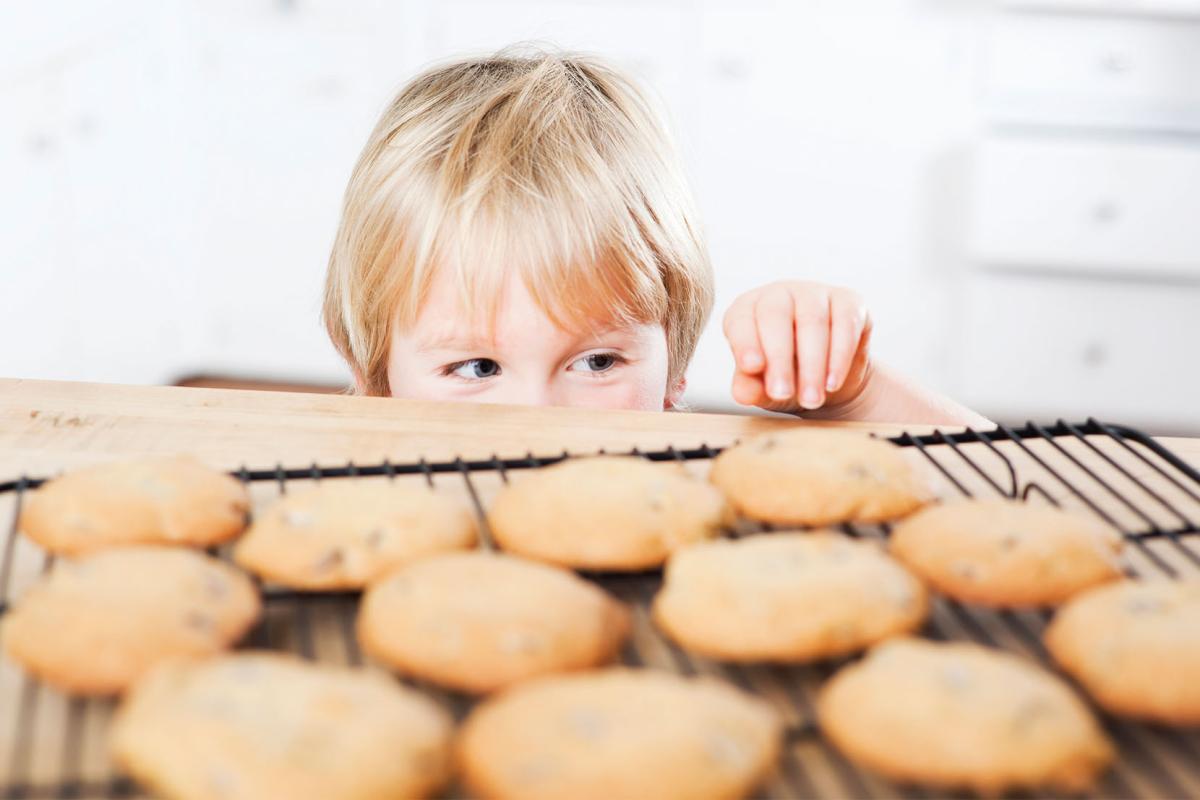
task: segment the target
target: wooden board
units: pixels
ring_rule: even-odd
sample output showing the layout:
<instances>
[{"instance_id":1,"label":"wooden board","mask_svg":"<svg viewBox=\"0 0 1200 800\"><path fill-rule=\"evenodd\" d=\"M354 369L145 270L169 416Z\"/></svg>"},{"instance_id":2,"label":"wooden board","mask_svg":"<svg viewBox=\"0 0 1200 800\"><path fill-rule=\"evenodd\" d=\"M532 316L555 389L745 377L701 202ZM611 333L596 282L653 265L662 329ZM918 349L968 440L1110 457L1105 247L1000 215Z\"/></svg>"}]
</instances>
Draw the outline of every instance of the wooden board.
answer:
<instances>
[{"instance_id":1,"label":"wooden board","mask_svg":"<svg viewBox=\"0 0 1200 800\"><path fill-rule=\"evenodd\" d=\"M123 455L190 450L219 467L357 463L522 454L672 446L723 445L742 435L796 422L733 416L435 405L384 399L10 381L0 383L0 471L11 477L22 472L36 474ZM981 443L904 450L944 496L1006 492L1014 485L1034 503L1053 499L1088 513L1100 513L1123 531L1179 528L1181 518L1200 521L1200 489L1140 445L1089 437L998 444L995 451ZM823 743L812 719L812 695L837 664L796 667L730 667L688 655L657 635L645 609L660 580L654 573L597 579L610 591L635 606L635 634L622 657L629 663L726 678L775 703L790 725L786 759L764 788L765 796L921 796L853 767ZM76 797L105 796L113 776L104 735L113 708L110 702L71 700L26 678L12 662L0 658L0 791L13 780L47 788L66 778L80 783ZM1200 753L1200 734L1169 735L1147 727L1107 720L1123 758L1101 787L1100 796L1200 796L1200 765L1188 755ZM265 620L248 644L287 650L325 662L357 664L363 660L352 635L355 597L318 596L269 600ZM1041 659L1038 637L1047 616L1039 611L998 614L940 601L926 633L934 637L974 639ZM1200 577L1200 536L1141 538L1127 548L1128 567L1147 578ZM467 476L444 472L431 478L441 488L475 498L483 521L492 496L511 475L487 470ZM44 555L27 541L15 537L4 601L18 597L47 564ZM256 510L278 500L280 485L266 481L251 486ZM460 715L467 707L465 699L421 686ZM11 530L15 497L0 497L0 520ZM1194 439L1167 442L1198 463ZM881 540L883 528L850 528L857 535ZM692 461L686 467L703 478L708 462ZM893 434L895 426L862 426ZM730 535L756 528L742 523ZM300 490L306 481L294 481L287 489ZM424 481L418 474L397 480Z\"/></svg>"}]
</instances>

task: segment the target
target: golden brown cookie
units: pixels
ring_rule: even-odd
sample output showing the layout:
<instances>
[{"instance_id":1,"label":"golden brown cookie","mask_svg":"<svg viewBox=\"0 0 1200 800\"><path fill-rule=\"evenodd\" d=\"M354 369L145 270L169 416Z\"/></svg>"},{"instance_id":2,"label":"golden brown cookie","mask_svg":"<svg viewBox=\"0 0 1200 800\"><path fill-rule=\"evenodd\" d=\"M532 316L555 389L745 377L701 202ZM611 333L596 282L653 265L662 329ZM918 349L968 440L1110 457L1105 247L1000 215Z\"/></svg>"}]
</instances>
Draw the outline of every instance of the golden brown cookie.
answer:
<instances>
[{"instance_id":1,"label":"golden brown cookie","mask_svg":"<svg viewBox=\"0 0 1200 800\"><path fill-rule=\"evenodd\" d=\"M230 540L243 532L250 504L248 494L242 483L226 474L207 467L190 456L153 457L132 461L114 462L72 471L46 482L31 495L20 517L19 528L23 533L49 551L57 554L76 555L107 547L130 544L174 544L206 547Z\"/></svg>"},{"instance_id":2,"label":"golden brown cookie","mask_svg":"<svg viewBox=\"0 0 1200 800\"><path fill-rule=\"evenodd\" d=\"M945 790L967 788L989 796L1009 790L1046 788L1061 792L1086 791L1114 759L1113 747L1085 704L1061 679L1017 656L967 643L942 643L913 639L895 639L875 647L864 659L840 670L820 691L817 709L822 733L850 759L895 781L928 785Z\"/></svg>"},{"instance_id":3,"label":"golden brown cookie","mask_svg":"<svg viewBox=\"0 0 1200 800\"><path fill-rule=\"evenodd\" d=\"M597 570L638 570L659 566L676 547L715 536L732 518L719 491L690 477L676 464L657 464L638 457L605 456L573 459L524 474L514 474L512 483L497 494L487 516L495 541L504 549L523 556L568 567Z\"/></svg>"},{"instance_id":4,"label":"golden brown cookie","mask_svg":"<svg viewBox=\"0 0 1200 800\"><path fill-rule=\"evenodd\" d=\"M662 671L615 669L543 678L520 684L477 706L464 724L456 748L457 763L467 784L484 798L604 800L738 798L746 795L765 778L778 758L782 726L775 712L762 701L714 679L689 679Z\"/></svg>"},{"instance_id":5,"label":"golden brown cookie","mask_svg":"<svg viewBox=\"0 0 1200 800\"><path fill-rule=\"evenodd\" d=\"M1181 727L1200 725L1200 580L1185 581L1118 582L1088 590L1075 597L1059 609L1044 635L1046 646L1060 666L1073 676L1101 706L1112 713Z\"/></svg>"},{"instance_id":6,"label":"golden brown cookie","mask_svg":"<svg viewBox=\"0 0 1200 800\"><path fill-rule=\"evenodd\" d=\"M709 479L724 492L740 515L775 524L817 526L848 522L876 522L904 516L930 500L930 490L895 445L850 431L803 427L757 436L726 449L714 460Z\"/></svg>"},{"instance_id":7,"label":"golden brown cookie","mask_svg":"<svg viewBox=\"0 0 1200 800\"><path fill-rule=\"evenodd\" d=\"M77 560L57 562L50 573L26 592L4 619L4 645L10 656L32 674L71 694L100 695L121 692L158 661L177 656L201 656L216 653L240 639L259 617L259 595L248 577L229 565L189 549L141 546L106 549Z\"/></svg>"},{"instance_id":8,"label":"golden brown cookie","mask_svg":"<svg viewBox=\"0 0 1200 800\"><path fill-rule=\"evenodd\" d=\"M477 544L477 521L466 502L418 484L362 483L349 480L329 480L312 489L291 493L258 515L247 534L237 544L233 556L238 564L274 583L305 590L358 589L404 563L435 553L472 548Z\"/></svg>"},{"instance_id":9,"label":"golden brown cookie","mask_svg":"<svg viewBox=\"0 0 1200 800\"><path fill-rule=\"evenodd\" d=\"M922 584L872 542L855 540L836 532L783 533L779 532L693 545L675 552L667 564L664 586L653 602L654 622L685 649L719 660L801 662L848 654L889 637L918 629L928 613L928 597Z\"/></svg>"},{"instance_id":10,"label":"golden brown cookie","mask_svg":"<svg viewBox=\"0 0 1200 800\"><path fill-rule=\"evenodd\" d=\"M924 509L896 526L890 538L890 552L936 590L957 600L995 607L1021 607L1055 605L1086 588L1121 577L1117 555L1123 542L1120 536L1089 517L1045 505L998 499L957 501Z\"/></svg>"},{"instance_id":11,"label":"golden brown cookie","mask_svg":"<svg viewBox=\"0 0 1200 800\"><path fill-rule=\"evenodd\" d=\"M295 800L362 800L427 797L448 779L452 726L449 716L431 700L383 676L366 671L316 665L283 654L246 653L193 662L177 661L161 665L139 682L120 708L111 734L115 760L137 780L169 800L260 800L268 797Z\"/></svg>"},{"instance_id":12,"label":"golden brown cookie","mask_svg":"<svg viewBox=\"0 0 1200 800\"><path fill-rule=\"evenodd\" d=\"M370 588L362 600L357 630L364 651L398 671L453 689L476 693L488 692L535 675L593 667L612 660L629 632L628 610L596 586L563 569L500 554L477 552L433 556L404 567Z\"/></svg>"}]
</instances>

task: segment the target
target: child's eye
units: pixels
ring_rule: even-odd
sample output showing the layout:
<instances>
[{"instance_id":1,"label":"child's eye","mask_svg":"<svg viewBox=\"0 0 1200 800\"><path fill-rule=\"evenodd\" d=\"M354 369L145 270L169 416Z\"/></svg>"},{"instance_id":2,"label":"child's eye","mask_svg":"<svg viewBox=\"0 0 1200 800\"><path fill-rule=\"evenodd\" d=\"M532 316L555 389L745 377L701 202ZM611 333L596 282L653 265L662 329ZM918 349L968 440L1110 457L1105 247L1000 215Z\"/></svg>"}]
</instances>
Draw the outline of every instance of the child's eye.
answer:
<instances>
[{"instance_id":1,"label":"child's eye","mask_svg":"<svg viewBox=\"0 0 1200 800\"><path fill-rule=\"evenodd\" d=\"M493 377L501 373L500 365L496 361L486 358L477 358L451 364L444 368L443 374L452 375L469 380L481 380Z\"/></svg>"},{"instance_id":2,"label":"child's eye","mask_svg":"<svg viewBox=\"0 0 1200 800\"><path fill-rule=\"evenodd\" d=\"M578 359L570 365L569 369L595 374L607 372L617 365L626 362L624 358L615 353L606 352L604 353L595 353Z\"/></svg>"}]
</instances>

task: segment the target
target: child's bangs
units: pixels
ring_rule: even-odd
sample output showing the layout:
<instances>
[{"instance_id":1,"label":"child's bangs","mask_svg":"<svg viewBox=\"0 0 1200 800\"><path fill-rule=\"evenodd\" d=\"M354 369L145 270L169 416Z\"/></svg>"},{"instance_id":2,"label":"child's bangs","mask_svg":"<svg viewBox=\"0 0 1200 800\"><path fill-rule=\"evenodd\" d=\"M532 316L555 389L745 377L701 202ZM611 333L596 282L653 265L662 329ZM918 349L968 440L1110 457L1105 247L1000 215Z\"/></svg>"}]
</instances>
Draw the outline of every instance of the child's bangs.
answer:
<instances>
[{"instance_id":1,"label":"child's bangs","mask_svg":"<svg viewBox=\"0 0 1200 800\"><path fill-rule=\"evenodd\" d=\"M665 322L668 296L651 248L636 232L627 212L594 207L566 208L560 203L545 203L536 208L509 198L488 207L445 217L435 249L437 269L451 269L462 307L469 318L465 323L494 329L508 278L519 274L535 303L555 325L566 331L579 332L640 323Z\"/></svg>"}]
</instances>

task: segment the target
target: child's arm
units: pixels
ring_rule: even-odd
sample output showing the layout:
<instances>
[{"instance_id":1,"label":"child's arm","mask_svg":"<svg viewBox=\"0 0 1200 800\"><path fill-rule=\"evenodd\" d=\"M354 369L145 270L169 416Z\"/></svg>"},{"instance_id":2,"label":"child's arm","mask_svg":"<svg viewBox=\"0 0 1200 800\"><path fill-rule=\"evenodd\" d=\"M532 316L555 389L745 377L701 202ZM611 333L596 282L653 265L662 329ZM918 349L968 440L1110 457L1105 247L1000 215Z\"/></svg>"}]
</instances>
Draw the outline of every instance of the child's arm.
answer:
<instances>
[{"instance_id":1,"label":"child's arm","mask_svg":"<svg viewBox=\"0 0 1200 800\"><path fill-rule=\"evenodd\" d=\"M851 290L809 282L787 281L770 284L740 296L725 314L723 327L737 363L731 391L736 402L811 418L993 427L989 420L946 397L926 389L872 361L868 352L873 323L861 298Z\"/></svg>"}]
</instances>

